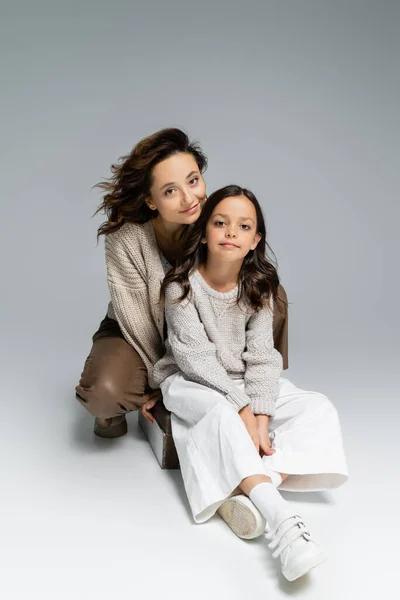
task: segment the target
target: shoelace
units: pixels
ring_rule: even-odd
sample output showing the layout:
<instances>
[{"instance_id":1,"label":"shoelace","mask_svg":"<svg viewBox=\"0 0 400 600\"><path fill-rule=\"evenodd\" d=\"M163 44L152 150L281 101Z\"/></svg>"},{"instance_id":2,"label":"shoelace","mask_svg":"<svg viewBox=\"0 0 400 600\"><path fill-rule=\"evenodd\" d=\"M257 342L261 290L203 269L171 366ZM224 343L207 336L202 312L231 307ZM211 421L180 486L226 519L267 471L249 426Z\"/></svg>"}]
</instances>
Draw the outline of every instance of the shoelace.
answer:
<instances>
[{"instance_id":1,"label":"shoelace","mask_svg":"<svg viewBox=\"0 0 400 600\"><path fill-rule=\"evenodd\" d=\"M307 541L311 539L311 533L306 527L302 519L298 514L293 516L289 517L282 522L276 530L266 534L266 539L272 539L272 542L268 546L271 550L275 550L272 555L273 558L277 558L289 546L300 537L304 537Z\"/></svg>"}]
</instances>

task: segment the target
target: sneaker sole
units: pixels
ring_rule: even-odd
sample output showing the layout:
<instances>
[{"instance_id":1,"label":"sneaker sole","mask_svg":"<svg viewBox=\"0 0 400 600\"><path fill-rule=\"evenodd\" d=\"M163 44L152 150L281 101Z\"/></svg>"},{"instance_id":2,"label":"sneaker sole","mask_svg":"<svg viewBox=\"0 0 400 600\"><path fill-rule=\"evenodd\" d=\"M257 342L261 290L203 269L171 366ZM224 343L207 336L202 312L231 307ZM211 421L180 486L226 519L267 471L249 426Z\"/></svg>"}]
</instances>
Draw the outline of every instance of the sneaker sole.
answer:
<instances>
[{"instance_id":1,"label":"sneaker sole","mask_svg":"<svg viewBox=\"0 0 400 600\"><path fill-rule=\"evenodd\" d=\"M220 507L217 512L235 534L242 539L253 539L260 536L264 531L266 526L266 522L264 518L258 510L247 497L241 496L239 501L236 496L226 500Z\"/></svg>"}]
</instances>

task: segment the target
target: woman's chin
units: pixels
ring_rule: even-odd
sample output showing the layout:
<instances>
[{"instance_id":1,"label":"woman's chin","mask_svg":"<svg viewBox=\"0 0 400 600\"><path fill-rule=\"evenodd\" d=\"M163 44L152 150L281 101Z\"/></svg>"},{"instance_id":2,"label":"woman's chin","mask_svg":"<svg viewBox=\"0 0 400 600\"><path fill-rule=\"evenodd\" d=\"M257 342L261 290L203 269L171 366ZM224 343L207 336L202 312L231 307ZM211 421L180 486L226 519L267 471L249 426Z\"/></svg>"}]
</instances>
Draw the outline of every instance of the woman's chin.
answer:
<instances>
[{"instance_id":1,"label":"woman's chin","mask_svg":"<svg viewBox=\"0 0 400 600\"><path fill-rule=\"evenodd\" d=\"M194 223L199 217L201 213L201 205L199 204L197 208L194 212L185 214L186 213L181 213L182 221L183 223L190 224Z\"/></svg>"}]
</instances>

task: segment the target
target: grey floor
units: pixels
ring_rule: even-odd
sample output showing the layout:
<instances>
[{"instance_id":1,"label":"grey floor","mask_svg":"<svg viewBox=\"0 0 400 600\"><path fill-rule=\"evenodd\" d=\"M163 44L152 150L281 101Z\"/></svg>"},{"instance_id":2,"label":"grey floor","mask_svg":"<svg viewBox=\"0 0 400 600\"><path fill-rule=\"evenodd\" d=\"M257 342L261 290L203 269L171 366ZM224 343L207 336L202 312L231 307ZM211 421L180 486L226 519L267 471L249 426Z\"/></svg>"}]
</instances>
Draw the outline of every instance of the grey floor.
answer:
<instances>
[{"instance_id":1,"label":"grey floor","mask_svg":"<svg viewBox=\"0 0 400 600\"><path fill-rule=\"evenodd\" d=\"M371 377L369 390L356 388L343 378L341 389L324 385L340 411L351 478L347 484L334 492L307 494L284 494L299 510L330 556L327 562L302 579L290 584L280 575L263 538L248 543L236 538L217 515L204 525L195 525L191 519L179 471L162 471L138 425L137 415L129 415L129 434L118 440L101 440L92 434L92 418L73 400L73 368L61 380L55 369L47 388L39 382L36 389L26 383L33 374L28 368L24 378L15 379L6 391L10 417L1 435L3 447L1 530L1 581L7 600L27 598L69 599L144 598L239 598L252 594L268 598L351 599L355 597L397 597L394 586L398 559L398 473L394 466L399 447L397 422L385 419L395 400L395 390L389 386L378 395ZM304 387L300 368L297 373L286 371L286 376ZM320 389L326 374L321 373L312 383ZM18 403L24 400L26 409L24 419L19 415ZM375 400L376 410L370 410ZM351 393L352 410L348 400Z\"/></svg>"}]
</instances>

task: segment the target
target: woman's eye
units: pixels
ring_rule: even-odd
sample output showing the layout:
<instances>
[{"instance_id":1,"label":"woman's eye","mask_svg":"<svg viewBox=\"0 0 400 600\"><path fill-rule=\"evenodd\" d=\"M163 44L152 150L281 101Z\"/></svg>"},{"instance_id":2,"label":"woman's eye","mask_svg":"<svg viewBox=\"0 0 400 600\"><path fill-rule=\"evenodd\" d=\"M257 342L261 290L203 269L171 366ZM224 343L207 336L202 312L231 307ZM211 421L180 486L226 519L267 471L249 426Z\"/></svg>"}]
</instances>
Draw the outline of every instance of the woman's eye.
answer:
<instances>
[{"instance_id":1,"label":"woman's eye","mask_svg":"<svg viewBox=\"0 0 400 600\"><path fill-rule=\"evenodd\" d=\"M196 183L200 180L199 179L198 177L194 177L190 182L192 184Z\"/></svg>"}]
</instances>

